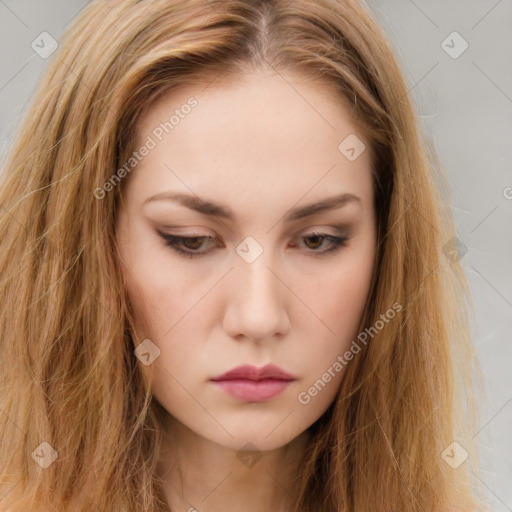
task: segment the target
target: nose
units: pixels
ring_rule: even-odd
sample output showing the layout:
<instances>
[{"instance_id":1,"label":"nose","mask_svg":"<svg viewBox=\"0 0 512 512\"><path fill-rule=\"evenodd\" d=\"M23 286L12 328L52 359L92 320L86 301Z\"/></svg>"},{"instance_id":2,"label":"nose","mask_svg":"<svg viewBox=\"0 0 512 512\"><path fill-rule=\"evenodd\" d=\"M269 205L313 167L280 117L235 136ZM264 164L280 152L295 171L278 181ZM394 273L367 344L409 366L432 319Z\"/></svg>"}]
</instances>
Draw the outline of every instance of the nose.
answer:
<instances>
[{"instance_id":1,"label":"nose","mask_svg":"<svg viewBox=\"0 0 512 512\"><path fill-rule=\"evenodd\" d=\"M256 260L251 263L241 260L237 261L233 270L227 277L229 283L226 289L226 307L223 328L233 338L239 340L247 338L257 342L263 342L284 336L288 331L290 326L288 308L291 292L286 285L283 273L264 252Z\"/></svg>"}]
</instances>

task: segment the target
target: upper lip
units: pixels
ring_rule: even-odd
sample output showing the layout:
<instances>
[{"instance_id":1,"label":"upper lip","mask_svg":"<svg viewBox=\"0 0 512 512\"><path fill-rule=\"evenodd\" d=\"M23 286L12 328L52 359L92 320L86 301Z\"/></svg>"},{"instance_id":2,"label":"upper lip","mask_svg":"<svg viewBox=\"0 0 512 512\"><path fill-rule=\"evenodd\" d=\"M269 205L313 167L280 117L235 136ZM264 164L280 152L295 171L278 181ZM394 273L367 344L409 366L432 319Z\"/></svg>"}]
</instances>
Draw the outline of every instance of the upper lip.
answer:
<instances>
[{"instance_id":1,"label":"upper lip","mask_svg":"<svg viewBox=\"0 0 512 512\"><path fill-rule=\"evenodd\" d=\"M212 379L213 381L242 379L255 380L271 379L288 380L295 380L295 377L276 366L271 364L268 364L261 368L250 365L245 365L237 367L223 374Z\"/></svg>"}]
</instances>

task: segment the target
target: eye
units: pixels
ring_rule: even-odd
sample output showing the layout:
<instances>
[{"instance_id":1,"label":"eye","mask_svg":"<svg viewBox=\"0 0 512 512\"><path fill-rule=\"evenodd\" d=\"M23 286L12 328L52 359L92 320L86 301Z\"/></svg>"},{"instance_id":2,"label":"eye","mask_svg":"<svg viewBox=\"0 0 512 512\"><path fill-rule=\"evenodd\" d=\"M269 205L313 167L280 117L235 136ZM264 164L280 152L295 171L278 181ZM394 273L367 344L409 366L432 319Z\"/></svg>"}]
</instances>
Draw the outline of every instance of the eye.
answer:
<instances>
[{"instance_id":1,"label":"eye","mask_svg":"<svg viewBox=\"0 0 512 512\"><path fill-rule=\"evenodd\" d=\"M190 258L198 257L207 253L209 251L198 251L203 245L204 240L212 240L221 241L217 238L206 236L195 236L187 237L168 234L167 233L157 232L164 239L166 244L176 252ZM183 245L186 249L182 249Z\"/></svg>"},{"instance_id":2,"label":"eye","mask_svg":"<svg viewBox=\"0 0 512 512\"><path fill-rule=\"evenodd\" d=\"M346 242L348 241L348 236L343 236L341 237L319 232L312 232L302 237L305 241L309 240L313 242L311 244L307 243L305 244L308 248L312 249L316 249L320 246L322 246L323 242L327 240L330 244L327 249L323 250L324 251L313 250L314 255L317 256L338 251L342 246L346 246Z\"/></svg>"},{"instance_id":3,"label":"eye","mask_svg":"<svg viewBox=\"0 0 512 512\"><path fill-rule=\"evenodd\" d=\"M168 246L176 252L186 257L192 258L206 255L212 251L204 250L198 250L207 245L203 242L208 241L220 242L219 237L201 236L180 236L164 233L158 231L159 236L163 238L167 246ZM308 252L315 256L320 256L329 253L333 253L345 246L348 240L348 236L337 236L319 232L313 232L298 238L311 241L305 244L307 248L312 249ZM322 246L325 241L330 242L328 248L320 251L316 249Z\"/></svg>"}]
</instances>

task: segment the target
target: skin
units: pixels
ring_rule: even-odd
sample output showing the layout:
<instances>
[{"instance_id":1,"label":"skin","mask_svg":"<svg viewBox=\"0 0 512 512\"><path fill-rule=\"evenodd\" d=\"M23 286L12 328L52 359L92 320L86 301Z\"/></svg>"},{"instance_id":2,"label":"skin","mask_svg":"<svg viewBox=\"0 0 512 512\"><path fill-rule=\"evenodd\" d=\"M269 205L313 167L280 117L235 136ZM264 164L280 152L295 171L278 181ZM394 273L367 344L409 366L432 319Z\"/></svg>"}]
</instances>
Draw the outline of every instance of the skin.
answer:
<instances>
[{"instance_id":1,"label":"skin","mask_svg":"<svg viewBox=\"0 0 512 512\"><path fill-rule=\"evenodd\" d=\"M249 72L237 81L223 82L219 78L207 87L184 86L163 96L147 111L137 124L137 147L141 146L154 129L193 95L199 103L134 169L123 185L123 202L118 215L117 238L126 285L139 333L135 346L147 337L161 352L150 366L141 365L142 371L153 372L152 393L168 414L159 470L164 482L164 492L173 511L291 511L298 490L291 484L310 436L307 429L325 412L336 396L344 371L340 371L306 406L298 401L298 394L308 389L349 347L358 334L358 327L370 285L376 246L374 201L368 149L351 162L337 149L340 142L353 132L370 148L338 96L324 86L296 74L262 70ZM296 377L281 394L265 402L245 402L231 397L209 380L243 363L259 367L273 363ZM164 191L183 192L229 206L236 216L234 221L203 215L168 199L143 203L148 197ZM288 210L343 193L353 193L361 200L288 223L282 221ZM185 250L203 252L203 256L191 259L174 252L159 235L157 231L182 236L217 237L219 241L203 239L181 247ZM264 251L250 264L235 250L248 235L254 238ZM331 241L310 235L315 231L335 236L348 235L347 244L327 254ZM254 458L245 463L237 455L251 442Z\"/></svg>"}]
</instances>

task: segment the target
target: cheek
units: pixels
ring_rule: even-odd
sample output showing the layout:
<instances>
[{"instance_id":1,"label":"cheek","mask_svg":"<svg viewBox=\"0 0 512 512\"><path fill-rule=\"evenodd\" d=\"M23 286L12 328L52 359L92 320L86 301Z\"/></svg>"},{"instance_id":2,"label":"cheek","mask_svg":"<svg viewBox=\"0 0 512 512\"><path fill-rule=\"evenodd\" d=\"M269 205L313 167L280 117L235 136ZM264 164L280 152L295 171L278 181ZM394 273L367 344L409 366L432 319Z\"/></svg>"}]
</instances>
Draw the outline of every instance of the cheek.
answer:
<instances>
[{"instance_id":1,"label":"cheek","mask_svg":"<svg viewBox=\"0 0 512 512\"><path fill-rule=\"evenodd\" d=\"M167 326L166 332L179 317L193 305L192 298L190 291L195 288L195 277L190 275L190 270L172 261L165 249L146 249L133 252L130 262L131 266L127 281L127 288L130 299L135 308L148 320L150 326L157 327L163 320Z\"/></svg>"},{"instance_id":2,"label":"cheek","mask_svg":"<svg viewBox=\"0 0 512 512\"><path fill-rule=\"evenodd\" d=\"M354 258L354 263L331 265L323 275L315 279L313 287L308 280L303 281L298 294L309 307L310 311L307 317L310 323L322 327L326 334L324 338L329 336L344 337L357 334L357 330L364 308L371 282L372 266L373 261L361 259Z\"/></svg>"},{"instance_id":3,"label":"cheek","mask_svg":"<svg viewBox=\"0 0 512 512\"><path fill-rule=\"evenodd\" d=\"M340 271L339 276L332 276L330 283L330 291L324 294L323 305L326 317L325 320L337 334L348 333L355 335L365 304L369 289L371 275L362 272Z\"/></svg>"},{"instance_id":4,"label":"cheek","mask_svg":"<svg viewBox=\"0 0 512 512\"><path fill-rule=\"evenodd\" d=\"M309 374L312 381L320 378L336 362L337 358L349 350L352 342L356 340L359 333L359 326L369 291L373 267L373 254L369 252L365 254L355 253L345 263L331 266L326 274L312 286L308 287L306 281L302 286L300 297L306 297L304 301L310 309L303 315L300 323L296 331L306 333L306 339L311 341L303 344L306 353L302 353L302 361L308 361ZM322 402L332 397L343 374L344 370L334 372L336 376L328 386L329 391L322 392Z\"/></svg>"}]
</instances>

